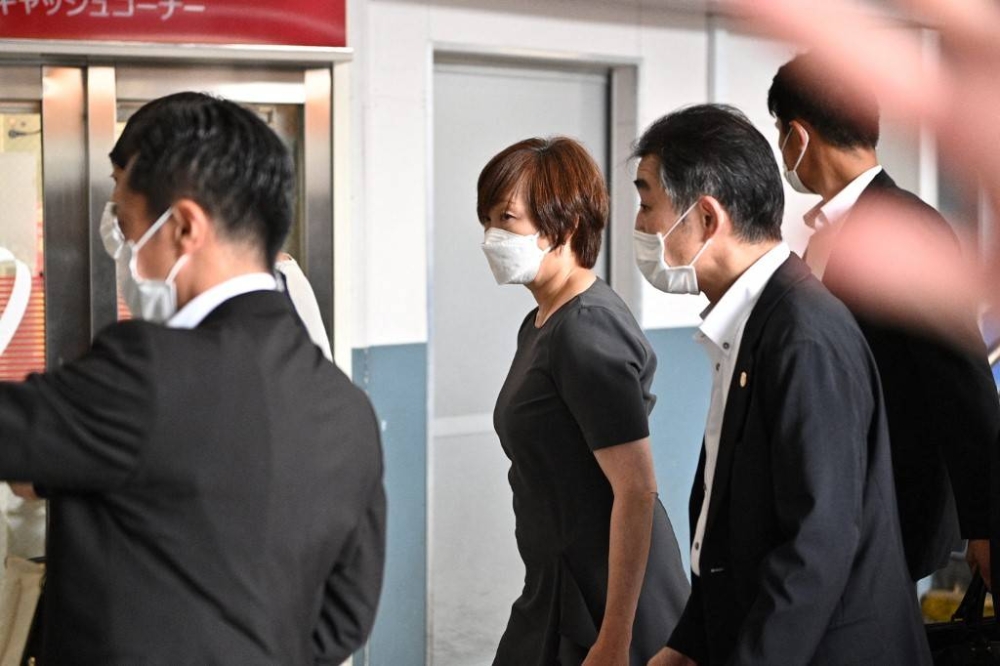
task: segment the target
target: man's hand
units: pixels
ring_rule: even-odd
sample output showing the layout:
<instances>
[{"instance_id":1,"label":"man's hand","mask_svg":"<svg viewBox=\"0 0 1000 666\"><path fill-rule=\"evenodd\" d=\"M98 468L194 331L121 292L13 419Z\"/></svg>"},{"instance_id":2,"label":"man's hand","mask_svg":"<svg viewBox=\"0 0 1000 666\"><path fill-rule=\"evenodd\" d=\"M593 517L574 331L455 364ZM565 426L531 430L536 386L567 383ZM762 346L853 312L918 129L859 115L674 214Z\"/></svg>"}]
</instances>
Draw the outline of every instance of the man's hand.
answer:
<instances>
[{"instance_id":1,"label":"man's hand","mask_svg":"<svg viewBox=\"0 0 1000 666\"><path fill-rule=\"evenodd\" d=\"M988 589L992 589L991 582L990 543L988 539L969 539L966 554L966 560L973 573L978 571L985 582Z\"/></svg>"},{"instance_id":2,"label":"man's hand","mask_svg":"<svg viewBox=\"0 0 1000 666\"><path fill-rule=\"evenodd\" d=\"M698 663L679 652L669 647L664 647L648 661L647 666L697 666Z\"/></svg>"},{"instance_id":3,"label":"man's hand","mask_svg":"<svg viewBox=\"0 0 1000 666\"><path fill-rule=\"evenodd\" d=\"M12 491L16 496L26 500L37 500L41 498L35 493L33 484L29 483L8 483Z\"/></svg>"}]
</instances>

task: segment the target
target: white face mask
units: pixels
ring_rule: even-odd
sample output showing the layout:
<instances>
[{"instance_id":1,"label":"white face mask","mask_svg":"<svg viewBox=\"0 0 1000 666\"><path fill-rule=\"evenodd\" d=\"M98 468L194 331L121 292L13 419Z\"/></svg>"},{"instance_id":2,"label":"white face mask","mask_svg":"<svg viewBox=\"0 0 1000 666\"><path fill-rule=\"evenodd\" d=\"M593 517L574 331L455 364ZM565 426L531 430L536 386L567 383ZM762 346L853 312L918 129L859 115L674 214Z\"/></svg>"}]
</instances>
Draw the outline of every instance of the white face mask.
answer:
<instances>
[{"instance_id":1,"label":"white face mask","mask_svg":"<svg viewBox=\"0 0 1000 666\"><path fill-rule=\"evenodd\" d=\"M809 136L807 132L804 132L805 136L805 140L803 144L799 155L794 165L790 170L786 168L784 171L784 177L794 191L804 194L813 194L814 192L807 187L801 180L797 173L797 169L803 159L809 143ZM780 149L783 155L784 149L794 129L789 124L789 129L783 142Z\"/></svg>"},{"instance_id":2,"label":"white face mask","mask_svg":"<svg viewBox=\"0 0 1000 666\"><path fill-rule=\"evenodd\" d=\"M157 323L164 323L174 315L177 309L176 287L174 281L177 274L188 259L188 255L182 255L175 263L164 280L140 278L137 271L137 253L166 222L171 217L172 209L165 211L137 242L125 241L114 212L114 205L110 203L106 206L102 218L100 231L106 250L111 257L116 260L119 285L124 299L130 311L134 317Z\"/></svg>"},{"instance_id":3,"label":"white face mask","mask_svg":"<svg viewBox=\"0 0 1000 666\"><path fill-rule=\"evenodd\" d=\"M109 200L105 205L100 223L100 234L107 254L113 259L117 261L122 250L125 244L125 240L117 221L116 212L116 205Z\"/></svg>"},{"instance_id":4,"label":"white face mask","mask_svg":"<svg viewBox=\"0 0 1000 666\"><path fill-rule=\"evenodd\" d=\"M696 200L677 220L665 234L650 234L637 230L633 231L634 249L637 267L646 280L656 288L667 293L696 295L700 293L694 264L710 244L712 239L707 240L687 266L670 267L665 260L665 240L697 205Z\"/></svg>"},{"instance_id":5,"label":"white face mask","mask_svg":"<svg viewBox=\"0 0 1000 666\"><path fill-rule=\"evenodd\" d=\"M527 284L533 281L537 275L542 261L551 248L540 249L536 243L541 234L522 235L495 228L491 228L486 231L482 248L498 284Z\"/></svg>"},{"instance_id":6,"label":"white face mask","mask_svg":"<svg viewBox=\"0 0 1000 666\"><path fill-rule=\"evenodd\" d=\"M124 292L124 282L128 275L128 262L124 251L126 242L117 221L115 203L108 201L105 206L100 223L100 235L106 252L116 262L116 281L119 291Z\"/></svg>"}]
</instances>

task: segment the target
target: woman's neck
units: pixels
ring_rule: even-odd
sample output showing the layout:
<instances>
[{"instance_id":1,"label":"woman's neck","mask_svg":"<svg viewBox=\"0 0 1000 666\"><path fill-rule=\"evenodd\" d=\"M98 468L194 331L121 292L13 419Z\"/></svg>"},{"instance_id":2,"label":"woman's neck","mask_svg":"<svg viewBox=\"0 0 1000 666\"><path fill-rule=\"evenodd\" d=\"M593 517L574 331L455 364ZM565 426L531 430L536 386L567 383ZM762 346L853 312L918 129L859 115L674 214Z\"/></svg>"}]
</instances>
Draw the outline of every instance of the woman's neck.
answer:
<instances>
[{"instance_id":1,"label":"woman's neck","mask_svg":"<svg viewBox=\"0 0 1000 666\"><path fill-rule=\"evenodd\" d=\"M554 313L563 305L590 287L597 279L592 270L573 263L561 268L553 275L539 284L529 285L529 289L534 297L538 305L538 309L535 319L535 326L540 329Z\"/></svg>"}]
</instances>

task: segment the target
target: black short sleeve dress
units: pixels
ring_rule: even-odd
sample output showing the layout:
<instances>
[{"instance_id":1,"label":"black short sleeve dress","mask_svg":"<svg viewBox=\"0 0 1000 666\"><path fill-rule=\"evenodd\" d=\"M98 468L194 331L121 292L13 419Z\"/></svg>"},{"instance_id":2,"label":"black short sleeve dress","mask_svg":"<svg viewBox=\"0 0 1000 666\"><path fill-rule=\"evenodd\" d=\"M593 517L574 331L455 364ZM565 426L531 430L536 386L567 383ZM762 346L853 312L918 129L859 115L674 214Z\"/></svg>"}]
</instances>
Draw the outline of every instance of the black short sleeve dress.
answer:
<instances>
[{"instance_id":1,"label":"black short sleeve dress","mask_svg":"<svg viewBox=\"0 0 1000 666\"><path fill-rule=\"evenodd\" d=\"M524 591L514 604L494 661L494 666L525 666L581 663L599 633L607 592L609 533L613 493L592 452L598 449L648 437L648 417L656 398L649 392L656 366L655 354L624 302L599 278L592 286L556 311L540 329L534 325L536 311L530 312L520 327L516 355L495 407L494 424L504 450L511 462L509 474L516 520L516 541L526 570ZM682 610L689 591L673 529L659 500L655 507L651 549L633 631L630 664L643 664L665 644Z\"/></svg>"}]
</instances>

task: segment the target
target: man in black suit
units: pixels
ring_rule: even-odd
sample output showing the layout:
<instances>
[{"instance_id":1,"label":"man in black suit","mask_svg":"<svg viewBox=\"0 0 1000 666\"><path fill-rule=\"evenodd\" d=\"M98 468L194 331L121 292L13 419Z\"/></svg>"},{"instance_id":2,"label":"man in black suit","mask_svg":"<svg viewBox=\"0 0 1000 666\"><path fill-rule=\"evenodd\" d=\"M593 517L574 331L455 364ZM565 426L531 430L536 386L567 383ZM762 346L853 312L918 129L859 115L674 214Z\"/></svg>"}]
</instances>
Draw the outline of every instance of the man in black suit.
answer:
<instances>
[{"instance_id":1,"label":"man in black suit","mask_svg":"<svg viewBox=\"0 0 1000 666\"><path fill-rule=\"evenodd\" d=\"M0 478L37 483L50 497L43 664L339 664L364 642L372 623L382 581L385 508L377 423L366 397L311 342L286 295L276 291L272 267L292 220L294 181L292 160L276 135L254 114L230 102L194 93L182 93L151 102L133 115L111 155L116 189L101 228L109 251L117 260L122 290L132 310L147 320L116 323L102 331L82 358L19 384L0 384Z\"/></svg>"},{"instance_id":2,"label":"man in black suit","mask_svg":"<svg viewBox=\"0 0 1000 666\"><path fill-rule=\"evenodd\" d=\"M968 539L967 560L990 581L989 490L990 451L1000 432L1000 420L995 387L971 305L960 330L948 333L965 341L964 349L931 333L909 330L865 309L856 292L864 276L852 274L848 252L859 250L844 240L873 217L872 206L890 205L898 217L954 243L956 253L960 251L948 224L934 209L896 185L878 162L879 108L875 98L838 80L810 54L802 54L779 68L768 94L768 107L775 117L788 181L797 191L819 194L822 200L804 218L815 230L804 257L814 272L854 313L874 355L881 376L892 449L893 469L905 554L910 575L915 581L946 565L949 553L960 548L962 538ZM888 261L893 249L884 248Z\"/></svg>"},{"instance_id":3,"label":"man in black suit","mask_svg":"<svg viewBox=\"0 0 1000 666\"><path fill-rule=\"evenodd\" d=\"M728 107L702 105L675 112L655 122L639 140L634 153L640 160L635 181L642 202L636 221L635 244L639 268L654 286L672 293L705 294L710 302L697 335L712 361L713 387L701 457L690 501L692 593L668 645L649 664L893 664L911 666L930 662L912 584L906 574L893 494L888 436L877 371L868 347L850 312L813 277L804 263L781 241L783 197L779 174L767 141L741 113Z\"/></svg>"}]
</instances>

